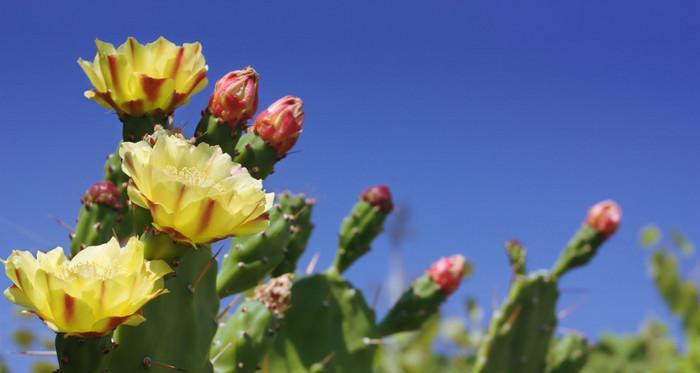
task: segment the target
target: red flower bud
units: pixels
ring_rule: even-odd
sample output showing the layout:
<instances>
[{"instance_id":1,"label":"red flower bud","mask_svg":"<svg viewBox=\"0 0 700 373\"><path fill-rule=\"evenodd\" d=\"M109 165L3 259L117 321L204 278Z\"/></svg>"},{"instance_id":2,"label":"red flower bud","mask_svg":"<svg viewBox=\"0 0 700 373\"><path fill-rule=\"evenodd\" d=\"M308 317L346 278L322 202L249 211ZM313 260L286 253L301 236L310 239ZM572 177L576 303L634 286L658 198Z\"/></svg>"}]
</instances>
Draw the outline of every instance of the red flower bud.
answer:
<instances>
[{"instance_id":1,"label":"red flower bud","mask_svg":"<svg viewBox=\"0 0 700 373\"><path fill-rule=\"evenodd\" d=\"M617 229L620 223L622 216L622 212L617 203L611 200L606 200L595 205L589 210L586 222L591 227L600 234L607 238L613 234Z\"/></svg>"},{"instance_id":2,"label":"red flower bud","mask_svg":"<svg viewBox=\"0 0 700 373\"><path fill-rule=\"evenodd\" d=\"M465 272L466 260L463 255L454 255L454 256L442 258L431 266L427 272L431 279L439 286L441 291L447 295L452 294L460 285Z\"/></svg>"},{"instance_id":3,"label":"red flower bud","mask_svg":"<svg viewBox=\"0 0 700 373\"><path fill-rule=\"evenodd\" d=\"M109 181L102 181L94 184L90 187L88 189L80 201L84 204L94 203L109 206L116 209L120 209L122 206L120 193L114 184Z\"/></svg>"},{"instance_id":4,"label":"red flower bud","mask_svg":"<svg viewBox=\"0 0 700 373\"><path fill-rule=\"evenodd\" d=\"M278 155L282 157L286 155L296 142L301 131L304 120L303 102L300 98L292 96L285 96L274 103L264 111L258 115L252 127L253 132L259 136L267 143L274 148Z\"/></svg>"},{"instance_id":5,"label":"red flower bud","mask_svg":"<svg viewBox=\"0 0 700 373\"><path fill-rule=\"evenodd\" d=\"M385 185L380 185L376 186L370 187L363 192L361 199L380 209L382 212L387 213L391 212L393 208L392 196L389 188Z\"/></svg>"},{"instance_id":6,"label":"red flower bud","mask_svg":"<svg viewBox=\"0 0 700 373\"><path fill-rule=\"evenodd\" d=\"M255 70L251 67L244 68L246 69L229 72L216 83L214 91L210 99L208 107L211 114L231 125L243 124L253 116L257 110L258 106L258 84L259 76Z\"/></svg>"}]
</instances>

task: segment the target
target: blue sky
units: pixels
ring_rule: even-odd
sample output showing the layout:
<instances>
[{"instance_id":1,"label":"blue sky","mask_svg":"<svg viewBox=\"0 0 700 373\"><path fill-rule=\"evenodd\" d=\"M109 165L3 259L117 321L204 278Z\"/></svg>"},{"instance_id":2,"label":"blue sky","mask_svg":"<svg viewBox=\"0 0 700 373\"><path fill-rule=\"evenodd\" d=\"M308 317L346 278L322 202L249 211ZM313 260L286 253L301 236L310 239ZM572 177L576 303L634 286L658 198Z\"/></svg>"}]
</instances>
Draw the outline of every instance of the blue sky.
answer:
<instances>
[{"instance_id":1,"label":"blue sky","mask_svg":"<svg viewBox=\"0 0 700 373\"><path fill-rule=\"evenodd\" d=\"M487 307L494 293L500 300L508 289L509 273L501 243L519 237L529 249L529 268L549 267L582 220L589 205L613 197L624 207L622 228L590 265L565 277L560 308L583 301L560 326L581 330L593 339L604 330L632 332L650 315L669 316L646 275L647 254L637 247L638 230L648 222L681 229L691 237L700 238L699 126L700 4L693 1L484 1L310 1L210 2L206 4L165 1L75 2L5 2L0 13L0 110L4 132L0 139L0 255L6 257L13 248L44 249L67 243L67 232L48 218L53 214L73 224L82 192L100 177L104 156L115 148L121 130L115 116L81 96L90 85L75 60L94 57L94 38L120 44L130 34L145 42L162 35L176 42L202 41L212 81L230 70L253 65L261 75L260 92L261 108L287 93L301 96L306 103L306 128L293 155L284 161L266 184L268 189L303 191L318 199L314 218L317 228L308 251L320 251L322 268L333 260L338 225L365 185L388 183L397 201L410 204L415 237L402 248L407 273L416 276L440 256L461 252L476 263L476 273L445 308L445 313L460 313L461 299L473 294ZM369 296L385 278L389 260L387 239L379 238L373 251L348 272L348 277ZM192 130L211 90L211 85L176 114L176 122ZM7 326L11 309L6 302L0 309L2 323ZM29 358L10 356L22 367ZM4 338L0 351L14 351Z\"/></svg>"}]
</instances>

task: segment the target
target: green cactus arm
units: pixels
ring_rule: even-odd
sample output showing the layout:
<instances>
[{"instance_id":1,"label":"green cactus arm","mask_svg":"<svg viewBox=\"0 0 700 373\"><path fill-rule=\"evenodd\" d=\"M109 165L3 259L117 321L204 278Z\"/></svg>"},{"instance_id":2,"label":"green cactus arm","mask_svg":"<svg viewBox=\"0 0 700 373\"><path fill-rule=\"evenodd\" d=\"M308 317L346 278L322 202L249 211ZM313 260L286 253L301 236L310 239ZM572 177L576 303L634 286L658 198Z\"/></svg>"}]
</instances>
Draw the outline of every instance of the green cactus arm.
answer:
<instances>
[{"instance_id":1,"label":"green cactus arm","mask_svg":"<svg viewBox=\"0 0 700 373\"><path fill-rule=\"evenodd\" d=\"M514 279L507 298L501 309L494 314L486 337L478 352L476 364L474 369L474 373L506 373L510 372L529 373L540 373L545 370L547 353L552 335L556 326L556 302L559 295L555 278L546 273L535 273L528 276L519 276Z\"/></svg>"},{"instance_id":2,"label":"green cactus arm","mask_svg":"<svg viewBox=\"0 0 700 373\"><path fill-rule=\"evenodd\" d=\"M141 310L147 321L136 327L122 326L116 330L114 338L119 347L115 350L109 366L110 372L164 372L176 370L201 373L212 372L212 367L209 358L211 343L217 328L216 318L219 306L219 301L215 287L217 263L208 246L194 247L173 242L167 235L146 233L142 237L145 247L145 256L147 260L159 259L166 260L176 272L165 280L165 286L169 293L159 297L150 302Z\"/></svg>"},{"instance_id":3,"label":"green cactus arm","mask_svg":"<svg viewBox=\"0 0 700 373\"><path fill-rule=\"evenodd\" d=\"M235 373L254 372L259 370L264 359L273 342L278 322L274 314L268 309L266 305L258 301L250 300L242 303L233 315L220 326L214 338L210 355L213 362L215 373Z\"/></svg>"},{"instance_id":4,"label":"green cactus arm","mask_svg":"<svg viewBox=\"0 0 700 373\"><path fill-rule=\"evenodd\" d=\"M56 335L55 344L59 366L58 373L75 373L98 372L106 371L112 356L112 352L116 346L112 341L112 337L111 333L104 336L90 337L70 336L60 333Z\"/></svg>"},{"instance_id":5,"label":"green cactus arm","mask_svg":"<svg viewBox=\"0 0 700 373\"><path fill-rule=\"evenodd\" d=\"M233 241L230 250L225 256L216 280L217 292L221 298L250 289L255 286L269 274L284 258L284 250L289 241L292 218L283 213L281 206L277 205L272 209L270 216L270 224L263 233L238 238Z\"/></svg>"},{"instance_id":6,"label":"green cactus arm","mask_svg":"<svg viewBox=\"0 0 700 373\"><path fill-rule=\"evenodd\" d=\"M584 223L567 245L552 269L552 275L558 278L562 276L570 270L587 264L596 254L601 245L605 242L606 237L588 225Z\"/></svg>"},{"instance_id":7,"label":"green cactus arm","mask_svg":"<svg viewBox=\"0 0 700 373\"><path fill-rule=\"evenodd\" d=\"M210 114L208 110L204 110L200 120L195 131L195 144L206 143L212 145L216 145L220 146L223 152L234 158L237 154L235 149L244 128L244 125L231 125L216 117Z\"/></svg>"},{"instance_id":8,"label":"green cactus arm","mask_svg":"<svg viewBox=\"0 0 700 373\"><path fill-rule=\"evenodd\" d=\"M277 201L282 208L283 212L292 219L290 229L291 234L286 248L282 262L273 270L272 275L276 277L286 273L294 273L297 267L297 262L305 251L314 226L311 220L312 212L315 201L302 194L295 195L285 192L278 196Z\"/></svg>"},{"instance_id":9,"label":"green cactus arm","mask_svg":"<svg viewBox=\"0 0 700 373\"><path fill-rule=\"evenodd\" d=\"M339 238L339 245L333 267L338 273L342 273L353 264L356 260L369 251L372 241L376 238L383 228L384 223L389 213L363 200L359 200L354 206L349 216L344 219L341 226Z\"/></svg>"},{"instance_id":10,"label":"green cactus arm","mask_svg":"<svg viewBox=\"0 0 700 373\"><path fill-rule=\"evenodd\" d=\"M581 371L586 363L588 357L589 349L588 343L585 337L577 333L569 333L564 336L553 341L548 353L546 373L577 373Z\"/></svg>"},{"instance_id":11,"label":"green cactus arm","mask_svg":"<svg viewBox=\"0 0 700 373\"><path fill-rule=\"evenodd\" d=\"M383 337L401 332L415 330L419 329L426 321L437 313L440 306L447 298L436 283L432 281L428 275L423 275L414 282L404 293L379 324L377 334Z\"/></svg>"},{"instance_id":12,"label":"green cactus arm","mask_svg":"<svg viewBox=\"0 0 700 373\"><path fill-rule=\"evenodd\" d=\"M662 298L667 304L670 310L681 319L686 330L694 331L700 325L700 301L697 286L691 281L682 279L679 273L678 262L676 256L667 250L656 250L652 255L650 262L651 275L655 285Z\"/></svg>"},{"instance_id":13,"label":"green cactus arm","mask_svg":"<svg viewBox=\"0 0 700 373\"><path fill-rule=\"evenodd\" d=\"M71 235L71 240L70 249L73 256L86 247L89 246L101 244L106 242L115 235L116 228L122 218L122 214L121 209L116 209L110 206L88 203L82 205L75 230Z\"/></svg>"}]
</instances>

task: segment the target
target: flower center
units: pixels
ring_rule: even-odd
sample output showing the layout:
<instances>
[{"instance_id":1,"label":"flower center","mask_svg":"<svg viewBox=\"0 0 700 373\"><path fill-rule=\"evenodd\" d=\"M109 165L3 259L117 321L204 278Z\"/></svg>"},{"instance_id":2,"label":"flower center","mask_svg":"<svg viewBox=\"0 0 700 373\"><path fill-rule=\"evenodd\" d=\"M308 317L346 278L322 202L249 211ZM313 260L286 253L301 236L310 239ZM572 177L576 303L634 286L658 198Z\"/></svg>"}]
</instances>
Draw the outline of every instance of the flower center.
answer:
<instances>
[{"instance_id":1,"label":"flower center","mask_svg":"<svg viewBox=\"0 0 700 373\"><path fill-rule=\"evenodd\" d=\"M112 266L106 265L104 263L90 262L81 262L77 263L70 263L59 270L59 276L65 280L69 280L72 278L79 277L87 279L92 279L105 280L113 278L116 271Z\"/></svg>"},{"instance_id":2,"label":"flower center","mask_svg":"<svg viewBox=\"0 0 700 373\"><path fill-rule=\"evenodd\" d=\"M223 187L206 173L199 169L191 167L185 167L178 169L175 166L169 165L165 167L165 173L179 183L189 186L195 186L203 188L212 188L218 191L223 191Z\"/></svg>"}]
</instances>

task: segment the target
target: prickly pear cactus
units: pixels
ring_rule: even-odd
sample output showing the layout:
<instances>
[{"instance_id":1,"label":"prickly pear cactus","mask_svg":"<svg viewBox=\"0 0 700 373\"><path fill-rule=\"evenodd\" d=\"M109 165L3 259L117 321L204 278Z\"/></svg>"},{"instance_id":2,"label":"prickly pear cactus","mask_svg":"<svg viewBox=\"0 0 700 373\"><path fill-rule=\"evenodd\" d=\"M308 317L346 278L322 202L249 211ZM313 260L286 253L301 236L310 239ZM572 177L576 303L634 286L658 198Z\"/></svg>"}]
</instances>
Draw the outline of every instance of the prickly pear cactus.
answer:
<instances>
[{"instance_id":1,"label":"prickly pear cactus","mask_svg":"<svg viewBox=\"0 0 700 373\"><path fill-rule=\"evenodd\" d=\"M284 250L287 246L291 235L294 217L285 213L282 207L278 204L273 209L270 215L270 225L263 233L238 238L233 241L230 250L225 256L221 266L221 270L217 277L217 292L221 298L244 291L255 286L261 281L276 267L281 263L284 257Z\"/></svg>"},{"instance_id":2,"label":"prickly pear cactus","mask_svg":"<svg viewBox=\"0 0 700 373\"><path fill-rule=\"evenodd\" d=\"M273 271L273 276L279 276L285 273L294 273L297 267L297 262L305 251L314 226L311 220L312 212L315 201L307 197L303 194L294 195L288 192L284 192L278 198L277 202L281 207L283 212L290 220L290 237L286 246L283 251L284 256L282 261Z\"/></svg>"},{"instance_id":3,"label":"prickly pear cactus","mask_svg":"<svg viewBox=\"0 0 700 373\"><path fill-rule=\"evenodd\" d=\"M546 373L576 373L581 371L586 363L589 352L589 348L587 340L581 335L573 332L567 334L560 338L554 340L548 354L547 362Z\"/></svg>"},{"instance_id":4,"label":"prickly pear cactus","mask_svg":"<svg viewBox=\"0 0 700 373\"><path fill-rule=\"evenodd\" d=\"M333 372L371 372L376 347L367 341L375 337L375 315L366 302L361 292L336 273L323 273L299 279L292 287L292 304L283 321L269 358L269 372L310 372L314 371Z\"/></svg>"},{"instance_id":5,"label":"prickly pear cactus","mask_svg":"<svg viewBox=\"0 0 700 373\"><path fill-rule=\"evenodd\" d=\"M216 271L217 264L208 246L202 246L195 248L173 243L165 234L155 236L148 234L142 238L146 246L146 259L163 259L169 262L175 273L164 281L169 293L152 301L143 308L143 315L147 321L136 327L123 326L117 329L114 338L119 347L114 351L109 370L115 372L140 372L165 371L176 369L192 372L211 372L212 368L209 358L210 343L216 331L216 318L219 307L219 299L215 291Z\"/></svg>"}]
</instances>

